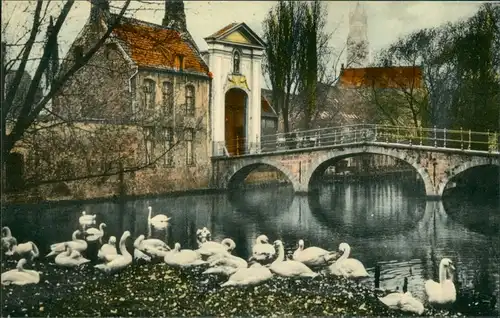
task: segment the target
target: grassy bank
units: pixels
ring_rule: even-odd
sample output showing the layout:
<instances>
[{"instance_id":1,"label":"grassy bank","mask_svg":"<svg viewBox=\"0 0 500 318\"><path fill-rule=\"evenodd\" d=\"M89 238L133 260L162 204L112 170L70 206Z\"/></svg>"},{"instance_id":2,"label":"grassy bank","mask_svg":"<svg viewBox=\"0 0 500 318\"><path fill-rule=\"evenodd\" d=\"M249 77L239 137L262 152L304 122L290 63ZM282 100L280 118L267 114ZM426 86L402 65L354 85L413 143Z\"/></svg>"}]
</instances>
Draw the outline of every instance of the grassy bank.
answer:
<instances>
[{"instance_id":1,"label":"grassy bank","mask_svg":"<svg viewBox=\"0 0 500 318\"><path fill-rule=\"evenodd\" d=\"M92 316L140 316L144 317L161 316L276 316L302 315L337 316L343 315L366 316L406 316L410 314L389 309L379 302L374 291L348 280L331 277L322 277L314 279L287 279L275 277L266 283L253 287L230 287L222 288L218 285L227 279L222 277L201 275L202 268L186 270L172 269L163 264L134 264L119 274L107 275L100 273L91 266L84 266L80 269L61 269L52 264L37 263L32 267L42 273L40 283L36 285L2 287L2 317L16 317L55 316L73 317ZM456 312L427 308L424 315L431 316L441 315L452 316L461 316ZM15 261L3 262L2 272L15 267Z\"/></svg>"}]
</instances>

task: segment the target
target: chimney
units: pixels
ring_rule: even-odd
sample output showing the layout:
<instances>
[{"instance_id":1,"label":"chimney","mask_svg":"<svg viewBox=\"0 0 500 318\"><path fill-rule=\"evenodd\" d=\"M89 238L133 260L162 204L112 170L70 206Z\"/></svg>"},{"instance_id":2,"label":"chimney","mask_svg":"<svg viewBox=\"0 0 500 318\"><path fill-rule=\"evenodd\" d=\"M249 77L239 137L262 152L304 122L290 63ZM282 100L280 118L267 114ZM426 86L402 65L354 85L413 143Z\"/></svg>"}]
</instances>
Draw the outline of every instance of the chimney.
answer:
<instances>
[{"instance_id":1,"label":"chimney","mask_svg":"<svg viewBox=\"0 0 500 318\"><path fill-rule=\"evenodd\" d=\"M344 67L344 63L341 63L341 68L343 71Z\"/></svg>"},{"instance_id":2,"label":"chimney","mask_svg":"<svg viewBox=\"0 0 500 318\"><path fill-rule=\"evenodd\" d=\"M187 31L185 10L184 9L184 2L181 0L165 0L165 12L163 20L161 25L175 29L182 33Z\"/></svg>"},{"instance_id":3,"label":"chimney","mask_svg":"<svg viewBox=\"0 0 500 318\"><path fill-rule=\"evenodd\" d=\"M95 23L103 20L103 21L107 22L110 16L110 9L109 0L90 0L91 4L91 9L89 19L91 23Z\"/></svg>"}]
</instances>

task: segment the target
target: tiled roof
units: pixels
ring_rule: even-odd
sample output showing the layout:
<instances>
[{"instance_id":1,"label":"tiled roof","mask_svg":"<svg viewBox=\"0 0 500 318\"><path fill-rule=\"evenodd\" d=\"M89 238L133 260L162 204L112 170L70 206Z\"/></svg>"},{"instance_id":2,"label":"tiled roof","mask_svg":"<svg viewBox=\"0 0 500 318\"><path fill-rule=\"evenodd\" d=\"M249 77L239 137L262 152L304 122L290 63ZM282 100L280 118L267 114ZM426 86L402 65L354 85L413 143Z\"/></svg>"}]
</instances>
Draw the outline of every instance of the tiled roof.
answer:
<instances>
[{"instance_id":1,"label":"tiled roof","mask_svg":"<svg viewBox=\"0 0 500 318\"><path fill-rule=\"evenodd\" d=\"M125 51L129 54L132 60L140 67L148 67L162 69L177 69L176 62L176 56L180 55L184 56L184 71L198 73L207 75L209 71L208 67L203 60L194 47L190 45L188 40L182 38L181 34L176 30L130 18L122 20L121 24L113 29L113 36L119 40L125 47Z\"/></svg>"},{"instance_id":2,"label":"tiled roof","mask_svg":"<svg viewBox=\"0 0 500 318\"><path fill-rule=\"evenodd\" d=\"M375 86L377 88L423 88L423 77L422 70L419 66L411 67L382 67L360 68L353 68L343 69L340 77L339 84L340 86L348 88L358 88L371 87Z\"/></svg>"},{"instance_id":3,"label":"tiled roof","mask_svg":"<svg viewBox=\"0 0 500 318\"><path fill-rule=\"evenodd\" d=\"M206 38L215 38L225 33L225 32L239 24L234 22L228 25L227 25L221 29L214 33L208 37Z\"/></svg>"}]
</instances>

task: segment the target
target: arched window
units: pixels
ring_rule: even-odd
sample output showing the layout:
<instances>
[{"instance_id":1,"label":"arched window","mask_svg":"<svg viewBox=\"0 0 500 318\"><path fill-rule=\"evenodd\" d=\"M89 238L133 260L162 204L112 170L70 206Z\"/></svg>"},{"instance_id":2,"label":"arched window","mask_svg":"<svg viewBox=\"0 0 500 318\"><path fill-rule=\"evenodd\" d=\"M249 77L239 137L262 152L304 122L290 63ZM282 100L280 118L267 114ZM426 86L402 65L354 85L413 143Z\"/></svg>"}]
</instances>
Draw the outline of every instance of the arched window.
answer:
<instances>
[{"instance_id":1,"label":"arched window","mask_svg":"<svg viewBox=\"0 0 500 318\"><path fill-rule=\"evenodd\" d=\"M156 82L151 79L144 79L143 85L144 101L144 105L146 109L154 109L155 104L156 86Z\"/></svg>"},{"instance_id":2,"label":"arched window","mask_svg":"<svg viewBox=\"0 0 500 318\"><path fill-rule=\"evenodd\" d=\"M233 73L238 74L240 73L240 53L237 51L235 51L233 55Z\"/></svg>"},{"instance_id":3,"label":"arched window","mask_svg":"<svg viewBox=\"0 0 500 318\"><path fill-rule=\"evenodd\" d=\"M164 83L163 81L162 94L162 100L164 112L166 116L172 117L173 115L174 101L173 84L170 82L165 81Z\"/></svg>"},{"instance_id":4,"label":"arched window","mask_svg":"<svg viewBox=\"0 0 500 318\"><path fill-rule=\"evenodd\" d=\"M186 115L190 116L194 116L195 114L195 91L194 86L188 84L185 88L186 111Z\"/></svg>"}]
</instances>

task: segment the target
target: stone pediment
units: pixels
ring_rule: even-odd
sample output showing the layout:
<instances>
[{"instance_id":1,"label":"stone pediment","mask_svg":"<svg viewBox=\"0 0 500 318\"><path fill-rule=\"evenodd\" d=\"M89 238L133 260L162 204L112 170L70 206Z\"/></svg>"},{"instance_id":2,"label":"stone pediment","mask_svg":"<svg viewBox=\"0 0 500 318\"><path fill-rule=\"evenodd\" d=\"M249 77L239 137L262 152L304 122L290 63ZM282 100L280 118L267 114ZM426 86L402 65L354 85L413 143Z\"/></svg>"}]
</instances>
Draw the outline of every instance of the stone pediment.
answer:
<instances>
[{"instance_id":1,"label":"stone pediment","mask_svg":"<svg viewBox=\"0 0 500 318\"><path fill-rule=\"evenodd\" d=\"M244 23L233 23L226 26L205 39L207 43L212 42L220 42L224 43L246 45L259 48L264 48L264 43L262 39Z\"/></svg>"}]
</instances>

